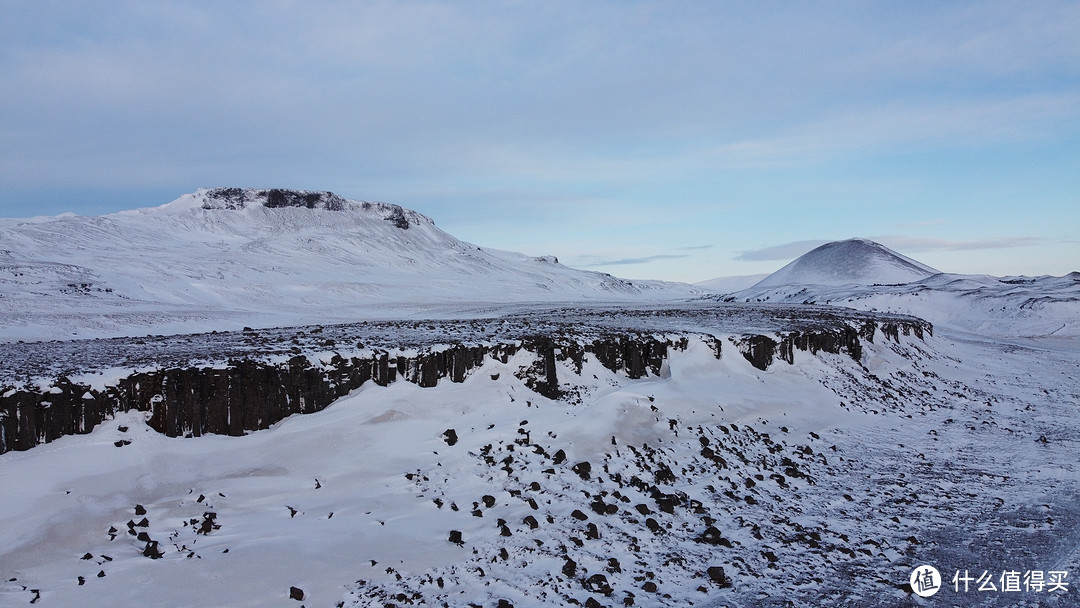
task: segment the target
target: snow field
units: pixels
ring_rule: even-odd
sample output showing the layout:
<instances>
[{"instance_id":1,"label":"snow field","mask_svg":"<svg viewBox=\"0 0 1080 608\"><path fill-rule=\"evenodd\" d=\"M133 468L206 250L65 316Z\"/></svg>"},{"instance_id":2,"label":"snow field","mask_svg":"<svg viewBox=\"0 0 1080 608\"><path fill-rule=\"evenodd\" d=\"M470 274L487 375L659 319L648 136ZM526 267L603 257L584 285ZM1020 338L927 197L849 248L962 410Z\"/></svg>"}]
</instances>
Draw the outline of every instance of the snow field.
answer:
<instances>
[{"instance_id":1,"label":"snow field","mask_svg":"<svg viewBox=\"0 0 1080 608\"><path fill-rule=\"evenodd\" d=\"M662 374L633 381L586 358L580 377L566 366L558 370L565 389L581 400L551 401L529 390L513 373L532 360L488 361L463 382L424 389L401 381L384 388L369 383L320 413L290 417L269 430L238 438L169 439L149 430L138 413L125 414L90 433L0 457L0 482L7 498L0 504L0 573L5 583L0 601L20 606L38 588L41 606L129 605L166 597L180 605L290 605L289 587L302 588L307 606L377 606L408 601L455 605L564 605L571 599L616 606L631 598L639 605L819 605L824 597L841 605L855 597L874 597L883 605L902 605L907 595L896 586L919 560L1007 559L1069 559L1080 528L1075 506L1062 501L1080 487L1075 466L1062 452L1072 449L1060 412L1077 398L1064 373L1076 353L1058 353L1042 362L1063 371L1052 399L1023 384L1024 357L988 346L933 339L868 344L864 369L845 355L797 353L795 366L780 362L761 372L728 347L718 361L709 345L693 339L685 352L672 352ZM1001 532L1001 519L1028 522L1015 532L1027 544L989 552L984 543ZM1009 483L965 485L955 471L988 479L1007 475ZM162 558L149 559L139 531L158 543ZM731 588L708 579L709 566L722 566ZM1031 451L1037 433L1052 435L1044 453ZM1029 404L1037 409L1026 428L1018 423ZM199 533L208 513L215 513L207 534ZM454 429L458 441L448 446L446 430ZM461 546L449 541L454 530L461 532Z\"/></svg>"}]
</instances>

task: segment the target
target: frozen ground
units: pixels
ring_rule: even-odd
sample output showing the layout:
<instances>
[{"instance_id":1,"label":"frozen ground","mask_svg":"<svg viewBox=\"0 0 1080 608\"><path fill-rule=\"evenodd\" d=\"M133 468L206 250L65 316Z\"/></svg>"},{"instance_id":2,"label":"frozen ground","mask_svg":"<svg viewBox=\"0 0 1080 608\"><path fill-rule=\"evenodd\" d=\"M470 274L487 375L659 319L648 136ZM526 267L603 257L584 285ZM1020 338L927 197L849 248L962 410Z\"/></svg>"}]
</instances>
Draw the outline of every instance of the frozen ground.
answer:
<instances>
[{"instance_id":1,"label":"frozen ground","mask_svg":"<svg viewBox=\"0 0 1080 608\"><path fill-rule=\"evenodd\" d=\"M587 359L581 372L561 366L560 379L577 399L553 402L529 390L514 373L533 360L488 361L463 382L424 389L402 381L383 388L370 383L319 413L288 418L271 429L239 438L168 439L147 428L139 414L126 414L87 434L0 456L0 606L200 605L231 606L544 605L741 606L1075 605L1075 584L1065 592L953 592L950 581L936 597L920 600L902 588L913 566L929 562L951 580L953 572L1080 571L1080 477L1076 464L1080 350L1070 340L1001 341L946 331L925 339L875 337L858 364L846 355L797 353L794 366L778 360L765 372L752 367L727 340L739 333L691 312L681 324L714 331L725 343L719 361L708 344L694 337L685 351L673 351L660 375L632 380ZM678 314L646 314L662 327ZM291 586L303 591L303 600L290 599ZM561 321L555 312L539 325Z\"/></svg>"}]
</instances>

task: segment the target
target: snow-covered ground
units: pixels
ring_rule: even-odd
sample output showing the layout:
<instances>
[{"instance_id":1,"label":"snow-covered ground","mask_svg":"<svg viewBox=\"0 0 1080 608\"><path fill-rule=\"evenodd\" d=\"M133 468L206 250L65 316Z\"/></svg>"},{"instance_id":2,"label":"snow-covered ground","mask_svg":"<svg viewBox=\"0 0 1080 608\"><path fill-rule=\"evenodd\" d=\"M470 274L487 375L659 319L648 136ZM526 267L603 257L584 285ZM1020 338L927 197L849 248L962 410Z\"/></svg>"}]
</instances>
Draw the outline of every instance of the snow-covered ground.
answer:
<instances>
[{"instance_id":1,"label":"snow-covered ground","mask_svg":"<svg viewBox=\"0 0 1080 608\"><path fill-rule=\"evenodd\" d=\"M121 415L91 433L0 456L1 605L81 606L139 605L167 599L169 605L268 606L496 605L503 599L517 606L584 604L687 605L912 605L902 583L917 564L933 563L942 571L1079 571L1080 479L1077 468L1078 349L1013 345L949 336L889 340L879 334L858 363L846 355L799 353L793 365L778 361L765 372L752 367L722 334L722 358L698 338L671 355L660 374L632 380L587 359L581 373L560 363L559 378L581 400L553 401L538 395L514 375L531 360L488 361L462 383L366 385L322 412L288 418L273 428L243 437L166 438L149 429L139 413ZM955 593L946 588L937 600L962 605L1073 605L1075 588L1066 593ZM147 557L147 539L156 543L161 559ZM709 579L709 567L723 567L723 581ZM302 603L288 599L291 586L304 591Z\"/></svg>"},{"instance_id":2,"label":"snow-covered ground","mask_svg":"<svg viewBox=\"0 0 1080 608\"><path fill-rule=\"evenodd\" d=\"M688 286L626 281L463 244L402 208L298 193L312 208L262 206L270 195L238 191L187 197L162 208L99 218L56 218L3 224L4 371L0 383L47 386L60 373L101 385L148 366L219 365L245 356L330 355L343 349L420 349L462 342L493 343L554 334L586 342L605 333L654 333L675 343L658 372L634 379L587 354L579 370L570 359L555 364L563 398L550 400L528 387L535 355L522 349L504 362L490 356L461 382L366 384L319 412L295 416L243 437L168 438L151 429L139 411L120 414L89 432L0 456L0 606L518 606L1075 606L1080 557L1079 383L1076 276L1003 279L937 274L903 285L767 285L738 293L730 302L673 300L694 294ZM862 337L862 352L800 351L761 370L739 353L745 335L857 324L880 315L836 306L901 311L935 320L934 334ZM302 319L304 324L337 320L337 305L347 325L192 335L192 331ZM945 578L938 596L920 600L907 584L913 568L933 564ZM800 269L802 276L833 276L860 265L833 256ZM185 335L82 341L71 336L164 333L170 328ZM64 319L63 342L18 343L17 337L46 337ZM356 272L378 279L366 297L358 298ZM377 310L409 320L354 323ZM883 252L857 244L878 267ZM967 591L951 579L966 572L973 578ZM143 250L145 263L124 266Z\"/></svg>"}]
</instances>

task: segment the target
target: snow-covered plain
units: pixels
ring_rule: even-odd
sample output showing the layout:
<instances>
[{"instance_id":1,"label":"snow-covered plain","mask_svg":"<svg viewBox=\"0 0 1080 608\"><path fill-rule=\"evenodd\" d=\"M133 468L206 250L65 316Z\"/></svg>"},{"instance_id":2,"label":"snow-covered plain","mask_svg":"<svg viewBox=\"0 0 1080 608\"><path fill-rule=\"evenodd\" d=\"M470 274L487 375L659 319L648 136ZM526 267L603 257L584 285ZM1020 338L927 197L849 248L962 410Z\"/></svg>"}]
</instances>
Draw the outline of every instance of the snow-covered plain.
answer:
<instances>
[{"instance_id":1,"label":"snow-covered plain","mask_svg":"<svg viewBox=\"0 0 1080 608\"><path fill-rule=\"evenodd\" d=\"M364 342L414 348L452 343L454 334L477 343L519 339L524 333L637 331L687 339L685 349L671 349L660 371L635 380L586 355L580 370L566 360L556 365L563 398L551 400L530 389L521 373L535 358L522 350L504 363L491 357L460 382L425 388L400 380L383 387L369 382L320 412L294 416L243 437L168 438L151 429L141 412L122 413L91 432L0 456L0 606L473 606L934 606L1075 606L1080 562L1080 440L1076 433L1080 392L1073 277L1005 282L989 304L954 285L895 295L893 286L777 287L727 303L650 303L663 286L613 308L579 302L566 308L511 302L478 304L460 319L320 328L320 335L365 331ZM863 338L861 354L800 351L761 370L742 357L737 343L750 333L776 335L807 324L828 327L875 315L836 306L839 297L818 308L775 304L836 288L867 310L896 297L909 313L946 318L931 335ZM152 364L155 348L196 360L199 349L234 348L230 333L129 342L97 341L5 345L6 371L48 378L70 362L100 381ZM1003 591L998 577L1011 572L1068 572L1066 591ZM917 599L906 584L913 567L934 564L945 577L944 588L934 598ZM953 572L991 575L996 591L953 590ZM295 331L267 330L312 357L329 356L335 347L290 340ZM471 275L479 290L497 291L480 271ZM152 320L129 333L160 326L160 297ZM1002 318L1017 319L1007 333L995 329ZM831 261L814 272L835 275ZM518 271L499 270L493 284ZM1040 330L1060 321L1065 330Z\"/></svg>"}]
</instances>

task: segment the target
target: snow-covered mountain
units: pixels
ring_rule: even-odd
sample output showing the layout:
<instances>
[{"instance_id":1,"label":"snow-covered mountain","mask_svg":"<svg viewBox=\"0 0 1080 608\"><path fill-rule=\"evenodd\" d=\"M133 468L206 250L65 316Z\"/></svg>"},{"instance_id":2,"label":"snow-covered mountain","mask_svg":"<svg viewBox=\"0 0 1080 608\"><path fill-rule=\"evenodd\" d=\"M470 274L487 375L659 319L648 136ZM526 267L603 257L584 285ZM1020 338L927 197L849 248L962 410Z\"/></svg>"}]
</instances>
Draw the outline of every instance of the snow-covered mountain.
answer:
<instances>
[{"instance_id":1,"label":"snow-covered mountain","mask_svg":"<svg viewBox=\"0 0 1080 608\"><path fill-rule=\"evenodd\" d=\"M1064 337L1080 335L1080 271L1060 277L995 277L984 275L967 275L941 272L871 241L852 239L825 244L803 255L751 287L728 294L724 299L730 302L827 304L867 310L909 314L931 321L937 327L995 337L1024 337L1041 336Z\"/></svg>"},{"instance_id":2,"label":"snow-covered mountain","mask_svg":"<svg viewBox=\"0 0 1080 608\"><path fill-rule=\"evenodd\" d=\"M935 275L939 271L889 249L881 244L861 238L854 238L849 240L832 242L820 246L805 254L758 282L753 288L761 288L795 284L836 286L843 285L861 285L906 283Z\"/></svg>"},{"instance_id":3,"label":"snow-covered mountain","mask_svg":"<svg viewBox=\"0 0 1080 608\"><path fill-rule=\"evenodd\" d=\"M220 188L200 190L165 205L90 218L69 214L24 220L0 219L0 314L6 319L0 338L60 338L161 333L343 321L422 312L429 315L440 306L477 307L493 303L529 302L658 300L688 297L702 290L684 284L619 279L610 275L567 268L551 256L536 257L479 247L459 240L437 228L430 218L396 205L348 200L329 192Z\"/></svg>"}]
</instances>

